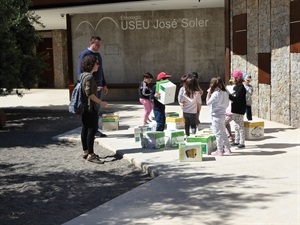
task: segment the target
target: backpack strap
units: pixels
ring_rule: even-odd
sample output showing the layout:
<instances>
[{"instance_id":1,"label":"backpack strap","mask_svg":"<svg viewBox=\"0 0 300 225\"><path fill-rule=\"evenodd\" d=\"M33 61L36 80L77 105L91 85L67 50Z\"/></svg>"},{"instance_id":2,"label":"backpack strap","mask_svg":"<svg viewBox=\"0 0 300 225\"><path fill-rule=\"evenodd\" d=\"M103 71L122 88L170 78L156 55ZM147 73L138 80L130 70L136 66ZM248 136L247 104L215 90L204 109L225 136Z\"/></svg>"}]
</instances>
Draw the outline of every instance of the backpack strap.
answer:
<instances>
[{"instance_id":1,"label":"backpack strap","mask_svg":"<svg viewBox=\"0 0 300 225\"><path fill-rule=\"evenodd\" d=\"M81 83L82 83L82 82L86 76L90 74L90 73L85 72L81 74L80 79L80 80L77 81Z\"/></svg>"}]
</instances>

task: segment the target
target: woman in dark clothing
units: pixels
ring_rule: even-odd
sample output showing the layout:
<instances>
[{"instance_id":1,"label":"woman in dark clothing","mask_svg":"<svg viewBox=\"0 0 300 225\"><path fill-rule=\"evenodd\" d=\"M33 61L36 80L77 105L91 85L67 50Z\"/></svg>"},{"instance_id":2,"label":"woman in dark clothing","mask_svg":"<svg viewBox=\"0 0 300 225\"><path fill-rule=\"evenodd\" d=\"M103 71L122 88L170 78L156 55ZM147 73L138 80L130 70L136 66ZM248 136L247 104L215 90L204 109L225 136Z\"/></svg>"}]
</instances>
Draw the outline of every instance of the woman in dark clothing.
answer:
<instances>
[{"instance_id":1,"label":"woman in dark clothing","mask_svg":"<svg viewBox=\"0 0 300 225\"><path fill-rule=\"evenodd\" d=\"M82 90L84 94L88 97L88 105L83 114L82 115L82 123L81 140L83 151L83 158L89 162L100 163L104 163L99 158L99 156L94 153L94 144L95 134L98 128L97 126L98 120L98 104L105 108L108 104L97 97L97 84L93 75L92 75L94 71L97 71L99 64L98 60L95 56L91 55L86 55L81 63L81 69L83 72L80 76L80 80L82 77Z\"/></svg>"}]
</instances>

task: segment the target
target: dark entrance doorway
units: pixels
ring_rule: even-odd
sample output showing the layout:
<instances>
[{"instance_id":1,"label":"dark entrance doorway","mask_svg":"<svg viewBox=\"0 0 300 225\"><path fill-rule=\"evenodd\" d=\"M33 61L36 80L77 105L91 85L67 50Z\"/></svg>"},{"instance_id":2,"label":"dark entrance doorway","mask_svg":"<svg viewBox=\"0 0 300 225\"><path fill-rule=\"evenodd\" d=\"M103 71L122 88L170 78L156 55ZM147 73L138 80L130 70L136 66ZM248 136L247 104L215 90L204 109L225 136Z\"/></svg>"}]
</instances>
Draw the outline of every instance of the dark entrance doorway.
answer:
<instances>
[{"instance_id":1,"label":"dark entrance doorway","mask_svg":"<svg viewBox=\"0 0 300 225\"><path fill-rule=\"evenodd\" d=\"M53 55L53 49L52 38L42 38L42 41L37 48L37 52L39 53L43 53L48 55L46 62L48 65L48 69L44 71L44 72L41 76L38 86L40 88L54 88L54 74Z\"/></svg>"}]
</instances>

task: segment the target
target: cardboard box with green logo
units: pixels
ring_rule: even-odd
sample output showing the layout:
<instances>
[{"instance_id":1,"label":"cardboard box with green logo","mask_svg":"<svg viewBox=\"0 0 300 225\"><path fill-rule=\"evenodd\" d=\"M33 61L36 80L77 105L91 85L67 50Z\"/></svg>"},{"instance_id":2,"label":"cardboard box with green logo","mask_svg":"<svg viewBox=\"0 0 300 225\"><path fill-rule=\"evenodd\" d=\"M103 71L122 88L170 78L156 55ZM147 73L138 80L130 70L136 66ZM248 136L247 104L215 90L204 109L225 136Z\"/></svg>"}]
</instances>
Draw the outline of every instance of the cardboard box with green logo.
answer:
<instances>
[{"instance_id":1,"label":"cardboard box with green logo","mask_svg":"<svg viewBox=\"0 0 300 225\"><path fill-rule=\"evenodd\" d=\"M152 131L148 132L142 133L141 142L142 147L144 148L155 149L164 148L165 146L165 133L162 131Z\"/></svg>"},{"instance_id":2,"label":"cardboard box with green logo","mask_svg":"<svg viewBox=\"0 0 300 225\"><path fill-rule=\"evenodd\" d=\"M212 136L210 135L197 135L195 136L191 136L187 137L187 142L190 143L200 143L204 145L204 147L202 149L202 153L205 154L209 154L213 151L212 140Z\"/></svg>"},{"instance_id":3,"label":"cardboard box with green logo","mask_svg":"<svg viewBox=\"0 0 300 225\"><path fill-rule=\"evenodd\" d=\"M119 116L116 114L103 114L102 117L102 130L107 131L109 131L118 130L119 124Z\"/></svg>"},{"instance_id":4,"label":"cardboard box with green logo","mask_svg":"<svg viewBox=\"0 0 300 225\"><path fill-rule=\"evenodd\" d=\"M172 81L166 80L161 80L156 83L156 92L160 93L160 98L156 99L163 104L169 104L174 102L175 100L176 85L171 82Z\"/></svg>"},{"instance_id":5,"label":"cardboard box with green logo","mask_svg":"<svg viewBox=\"0 0 300 225\"><path fill-rule=\"evenodd\" d=\"M170 147L174 147L178 148L179 147L179 143L184 142L184 131L182 130L166 130L165 133L166 146Z\"/></svg>"}]
</instances>

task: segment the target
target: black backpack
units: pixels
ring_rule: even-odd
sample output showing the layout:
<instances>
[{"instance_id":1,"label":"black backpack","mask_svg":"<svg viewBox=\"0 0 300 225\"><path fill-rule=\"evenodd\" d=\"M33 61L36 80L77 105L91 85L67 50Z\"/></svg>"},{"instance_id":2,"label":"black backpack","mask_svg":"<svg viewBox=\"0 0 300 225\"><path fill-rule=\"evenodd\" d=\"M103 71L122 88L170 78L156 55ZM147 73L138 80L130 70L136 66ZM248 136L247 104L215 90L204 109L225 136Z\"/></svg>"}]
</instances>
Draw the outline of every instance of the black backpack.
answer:
<instances>
[{"instance_id":1,"label":"black backpack","mask_svg":"<svg viewBox=\"0 0 300 225\"><path fill-rule=\"evenodd\" d=\"M88 98L84 92L83 93L82 82L87 75L89 75L89 73L84 73L81 77L80 81L79 79L72 93L71 100L68 107L69 108L69 112L74 114L81 115L83 114L85 108L86 109L88 105Z\"/></svg>"}]
</instances>

